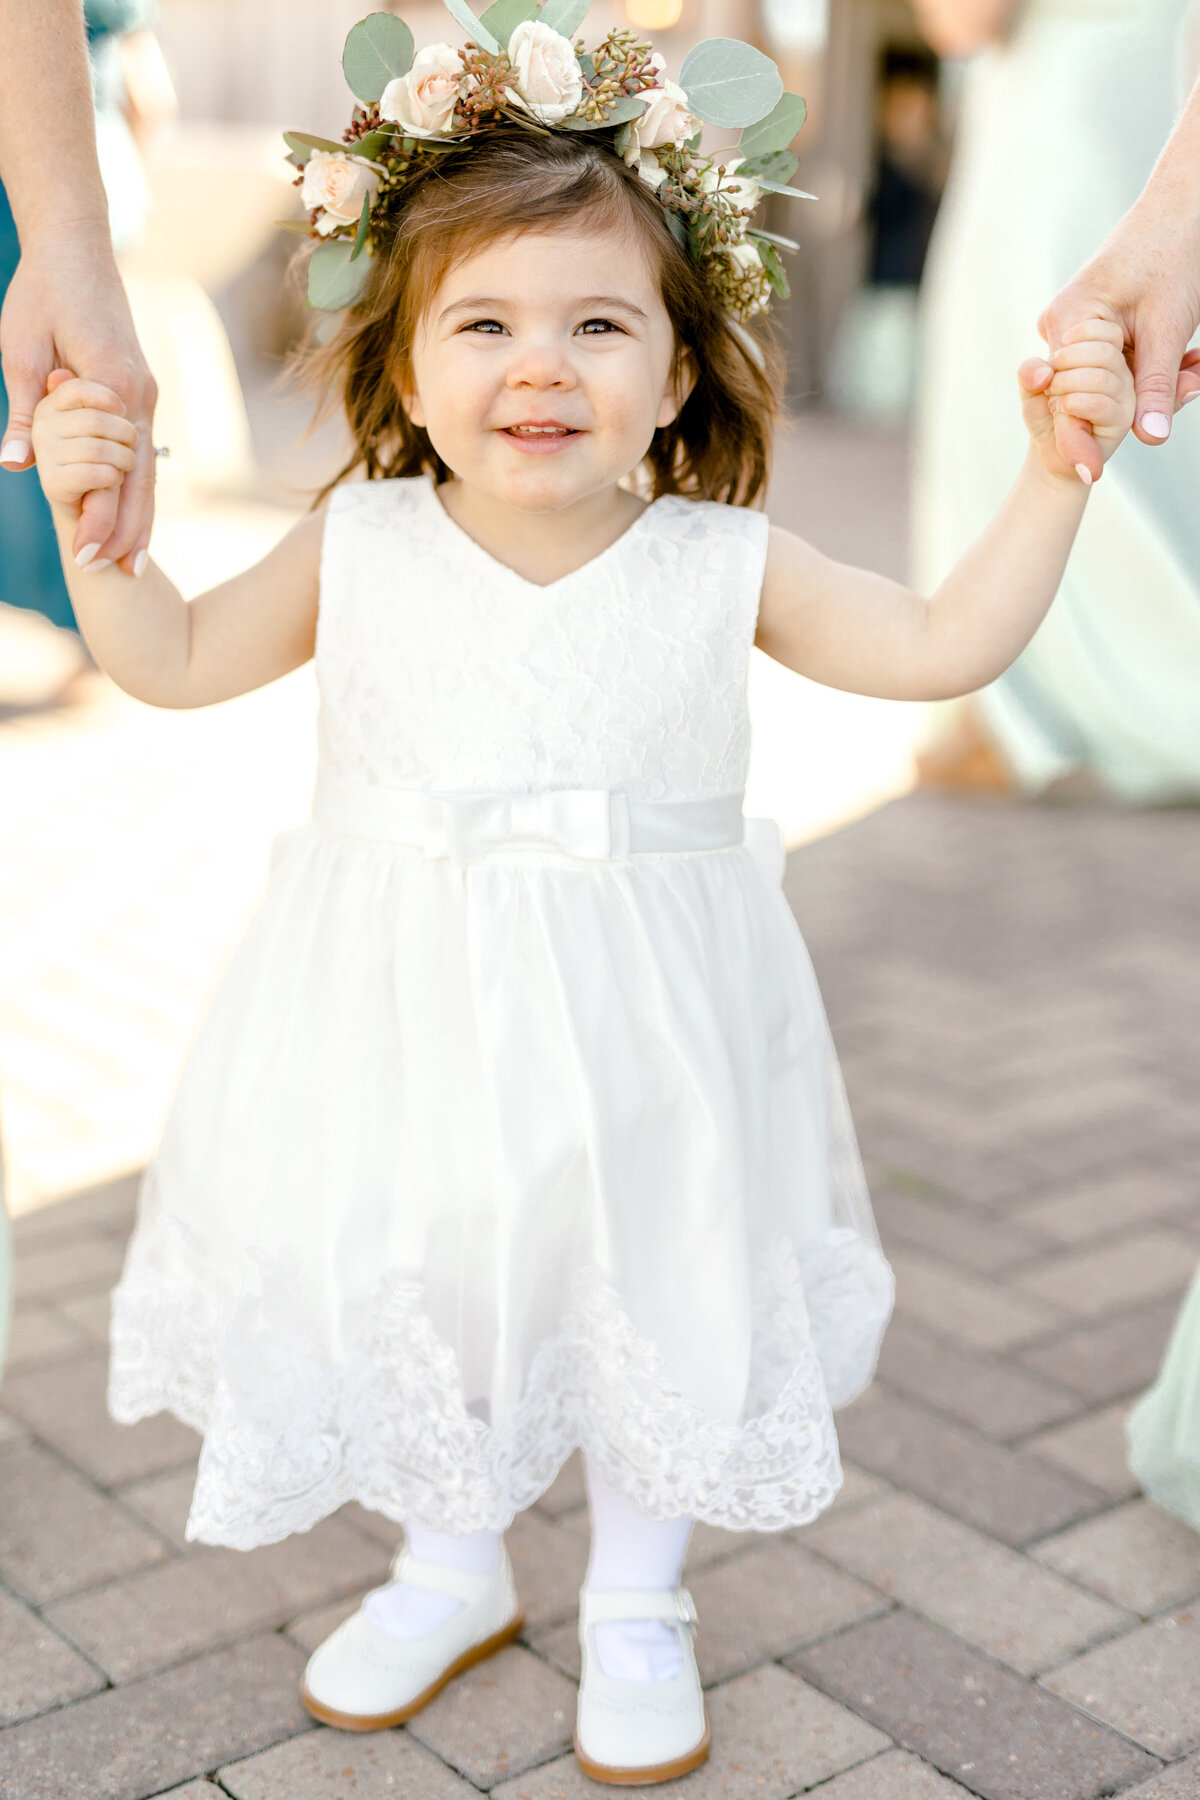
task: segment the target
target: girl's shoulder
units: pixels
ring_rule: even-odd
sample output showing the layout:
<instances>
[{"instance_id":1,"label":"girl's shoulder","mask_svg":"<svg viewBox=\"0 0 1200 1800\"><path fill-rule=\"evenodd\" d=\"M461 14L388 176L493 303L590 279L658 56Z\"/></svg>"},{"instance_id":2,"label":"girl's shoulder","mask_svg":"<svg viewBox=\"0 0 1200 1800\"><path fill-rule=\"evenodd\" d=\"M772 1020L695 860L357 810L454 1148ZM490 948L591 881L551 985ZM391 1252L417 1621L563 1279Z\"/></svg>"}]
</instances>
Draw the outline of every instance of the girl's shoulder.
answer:
<instances>
[{"instance_id":1,"label":"girl's shoulder","mask_svg":"<svg viewBox=\"0 0 1200 1800\"><path fill-rule=\"evenodd\" d=\"M744 506L677 495L662 496L653 506L653 526L664 534L692 542L714 546L722 543L760 551L765 556L769 526L766 514Z\"/></svg>"},{"instance_id":2,"label":"girl's shoulder","mask_svg":"<svg viewBox=\"0 0 1200 1800\"><path fill-rule=\"evenodd\" d=\"M399 517L412 510L419 504L430 483L428 476L346 481L331 489L325 507L329 516L364 517Z\"/></svg>"}]
</instances>

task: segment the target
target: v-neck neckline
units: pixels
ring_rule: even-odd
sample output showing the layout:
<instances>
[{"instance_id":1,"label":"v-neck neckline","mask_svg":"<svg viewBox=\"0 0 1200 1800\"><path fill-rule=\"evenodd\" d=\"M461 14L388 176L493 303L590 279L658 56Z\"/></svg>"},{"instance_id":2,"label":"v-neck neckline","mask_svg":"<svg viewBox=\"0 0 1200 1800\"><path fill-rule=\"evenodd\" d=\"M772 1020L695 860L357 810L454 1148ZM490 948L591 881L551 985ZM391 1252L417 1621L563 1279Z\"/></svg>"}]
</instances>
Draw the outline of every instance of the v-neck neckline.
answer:
<instances>
[{"instance_id":1,"label":"v-neck neckline","mask_svg":"<svg viewBox=\"0 0 1200 1800\"><path fill-rule=\"evenodd\" d=\"M613 542L574 569L548 583L531 581L487 550L451 517L439 497L434 477L430 475L423 479L429 502L435 510L445 530L468 545L474 553L498 572L537 594L548 594L601 565L630 539L638 534L649 516L666 496L648 502L639 515Z\"/></svg>"}]
</instances>

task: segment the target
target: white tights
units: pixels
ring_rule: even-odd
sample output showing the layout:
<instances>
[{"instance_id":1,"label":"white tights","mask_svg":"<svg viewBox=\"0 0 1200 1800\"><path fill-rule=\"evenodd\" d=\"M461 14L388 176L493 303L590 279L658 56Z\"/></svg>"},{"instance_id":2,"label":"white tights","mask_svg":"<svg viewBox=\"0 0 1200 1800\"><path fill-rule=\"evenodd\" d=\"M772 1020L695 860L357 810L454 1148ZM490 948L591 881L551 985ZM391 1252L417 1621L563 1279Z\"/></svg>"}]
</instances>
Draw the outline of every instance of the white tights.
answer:
<instances>
[{"instance_id":1,"label":"white tights","mask_svg":"<svg viewBox=\"0 0 1200 1800\"><path fill-rule=\"evenodd\" d=\"M691 1518L652 1520L606 1482L590 1462L584 1462L593 1539L585 1584L592 1591L673 1589L678 1586L692 1525ZM682 1669L682 1658L676 1630L663 1621L602 1621L594 1627L596 1652L603 1672L611 1678L641 1681L670 1679ZM455 1597L396 1581L370 1595L364 1605L372 1621L395 1637L410 1641L432 1634L451 1618L464 1604ZM489 1574L498 1566L502 1549L502 1534L485 1530L458 1538L413 1524L406 1529L407 1544L415 1559L476 1574Z\"/></svg>"}]
</instances>

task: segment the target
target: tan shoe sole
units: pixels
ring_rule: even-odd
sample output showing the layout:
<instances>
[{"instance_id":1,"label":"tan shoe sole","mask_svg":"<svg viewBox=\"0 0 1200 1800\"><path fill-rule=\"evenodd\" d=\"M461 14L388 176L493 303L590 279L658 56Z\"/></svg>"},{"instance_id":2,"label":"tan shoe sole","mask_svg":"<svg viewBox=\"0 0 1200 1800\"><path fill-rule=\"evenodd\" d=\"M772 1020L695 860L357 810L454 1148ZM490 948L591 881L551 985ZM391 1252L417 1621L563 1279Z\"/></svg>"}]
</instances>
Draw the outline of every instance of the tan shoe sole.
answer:
<instances>
[{"instance_id":1,"label":"tan shoe sole","mask_svg":"<svg viewBox=\"0 0 1200 1800\"><path fill-rule=\"evenodd\" d=\"M469 1668L490 1657L515 1639L523 1629L525 1618L523 1611L519 1611L500 1632L467 1650L444 1670L434 1683L400 1709L381 1715L360 1715L340 1712L325 1706L310 1695L306 1686L302 1685L301 1694L302 1703L310 1714L322 1723L345 1731L370 1732L391 1728L403 1724L422 1710L450 1681Z\"/></svg>"},{"instance_id":2,"label":"tan shoe sole","mask_svg":"<svg viewBox=\"0 0 1200 1800\"><path fill-rule=\"evenodd\" d=\"M574 1740L575 1756L581 1771L592 1780L598 1783L612 1785L642 1786L669 1782L691 1772L709 1759L711 1735L706 1714L704 1736L696 1746L684 1756L672 1762L638 1769L609 1767L594 1762L581 1750L577 1735Z\"/></svg>"}]
</instances>

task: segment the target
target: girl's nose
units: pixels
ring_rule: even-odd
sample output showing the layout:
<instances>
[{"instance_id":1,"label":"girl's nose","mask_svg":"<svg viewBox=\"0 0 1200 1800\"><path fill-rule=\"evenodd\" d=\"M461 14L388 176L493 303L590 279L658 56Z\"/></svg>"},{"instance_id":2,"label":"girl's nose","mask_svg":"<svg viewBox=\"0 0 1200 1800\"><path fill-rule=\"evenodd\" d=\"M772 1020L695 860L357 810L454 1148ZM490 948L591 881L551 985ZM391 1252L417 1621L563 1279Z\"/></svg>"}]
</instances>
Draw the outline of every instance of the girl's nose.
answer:
<instances>
[{"instance_id":1,"label":"girl's nose","mask_svg":"<svg viewBox=\"0 0 1200 1800\"><path fill-rule=\"evenodd\" d=\"M569 358L552 344L530 345L515 348L508 367L506 383L511 389L530 388L540 390L572 388L575 384L575 376Z\"/></svg>"}]
</instances>

